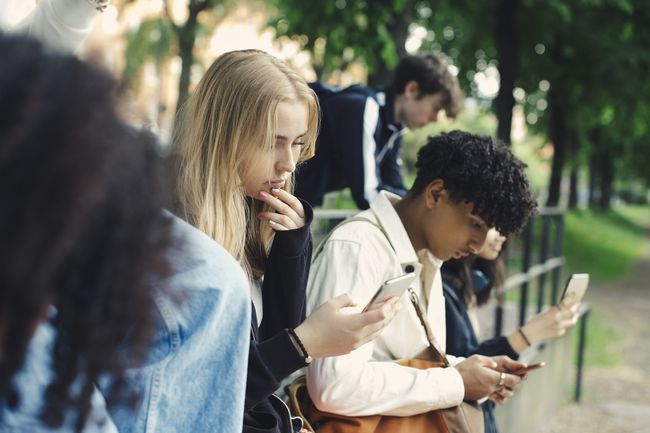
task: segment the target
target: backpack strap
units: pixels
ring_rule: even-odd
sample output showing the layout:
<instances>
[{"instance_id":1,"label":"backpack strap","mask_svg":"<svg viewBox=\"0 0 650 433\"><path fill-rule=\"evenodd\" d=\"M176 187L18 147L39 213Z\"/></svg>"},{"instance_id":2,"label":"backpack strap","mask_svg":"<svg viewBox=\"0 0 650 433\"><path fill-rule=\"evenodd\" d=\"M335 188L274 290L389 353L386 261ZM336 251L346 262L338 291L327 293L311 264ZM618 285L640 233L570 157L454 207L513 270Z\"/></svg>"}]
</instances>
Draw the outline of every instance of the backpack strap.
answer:
<instances>
[{"instance_id":1,"label":"backpack strap","mask_svg":"<svg viewBox=\"0 0 650 433\"><path fill-rule=\"evenodd\" d=\"M318 256L322 251L326 242L329 240L334 231L346 224L353 222L366 222L376 227L385 236L391 247L395 252L395 248L390 239L387 233L383 227L379 224L371 219L360 216L357 215L344 220L334 227L327 235L319 244L314 252L312 259L312 263Z\"/></svg>"},{"instance_id":2,"label":"backpack strap","mask_svg":"<svg viewBox=\"0 0 650 433\"><path fill-rule=\"evenodd\" d=\"M430 355L434 361L442 362L446 368L449 364L445 355L438 350L434 335L430 327L420 306L419 298L413 289L408 287L409 297L423 328L429 344L428 350ZM357 215L343 221L333 228L320 243L314 253L312 261L318 257L324 248L325 243L327 242L335 230L344 225L353 222L366 222L376 227L385 237L392 249L397 252L385 229L378 223L367 218Z\"/></svg>"}]
</instances>

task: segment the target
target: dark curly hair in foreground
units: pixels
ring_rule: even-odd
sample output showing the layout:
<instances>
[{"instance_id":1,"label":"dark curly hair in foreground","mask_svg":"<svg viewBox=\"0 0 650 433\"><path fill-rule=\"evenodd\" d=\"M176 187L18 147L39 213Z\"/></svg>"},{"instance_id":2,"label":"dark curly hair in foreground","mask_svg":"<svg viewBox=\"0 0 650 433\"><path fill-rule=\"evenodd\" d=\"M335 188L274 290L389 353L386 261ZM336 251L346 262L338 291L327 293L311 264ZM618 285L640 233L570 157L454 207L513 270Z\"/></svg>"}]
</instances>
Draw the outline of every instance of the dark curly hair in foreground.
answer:
<instances>
[{"instance_id":1,"label":"dark curly hair in foreground","mask_svg":"<svg viewBox=\"0 0 650 433\"><path fill-rule=\"evenodd\" d=\"M57 311L54 322L58 335L53 350L53 379L47 390L42 418L48 426L60 426L66 413L76 414L76 430L82 430L88 411L94 382L100 377L113 377L115 381L107 400L109 405L124 394L123 371L126 356L118 356L118 344L129 333L140 353L130 355L142 357L148 345L150 319L153 307L153 289L148 282L152 277L168 275L169 268L164 255L170 238L168 218L162 214L160 190L157 185L158 165L152 137L126 126L115 112L116 83L107 75L70 56L46 53L38 43L25 38L0 36L0 49L3 65L0 69L0 262L0 406L17 407L21 397L12 385L12 378L24 362L27 347L38 323L47 318L49 306L54 305Z\"/></svg>"},{"instance_id":2,"label":"dark curly hair in foreground","mask_svg":"<svg viewBox=\"0 0 650 433\"><path fill-rule=\"evenodd\" d=\"M521 229L531 215L535 213L537 205L532 195L524 171L525 165L516 158L504 144L489 137L481 136L459 131L453 131L432 138L419 150L416 164L417 176L409 194L419 195L433 180L442 179L451 199L455 203L464 202L473 203L474 207L472 212L482 218L489 227L493 227L506 236Z\"/></svg>"}]
</instances>

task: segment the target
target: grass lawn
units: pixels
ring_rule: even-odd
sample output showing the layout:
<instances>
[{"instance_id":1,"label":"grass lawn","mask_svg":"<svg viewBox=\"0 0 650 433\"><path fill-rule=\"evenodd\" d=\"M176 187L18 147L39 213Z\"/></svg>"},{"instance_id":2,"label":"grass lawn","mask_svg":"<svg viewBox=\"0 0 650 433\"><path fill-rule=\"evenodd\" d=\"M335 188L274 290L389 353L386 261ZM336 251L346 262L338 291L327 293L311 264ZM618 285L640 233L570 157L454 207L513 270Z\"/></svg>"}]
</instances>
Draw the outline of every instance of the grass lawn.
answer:
<instances>
[{"instance_id":1,"label":"grass lawn","mask_svg":"<svg viewBox=\"0 0 650 433\"><path fill-rule=\"evenodd\" d=\"M628 206L605 211L579 210L571 211L566 215L564 249L567 262L566 273L581 272L589 272L595 280L608 281L619 279L625 275L633 263L637 260L648 240L647 229L650 225L650 206Z\"/></svg>"},{"instance_id":2,"label":"grass lawn","mask_svg":"<svg viewBox=\"0 0 650 433\"><path fill-rule=\"evenodd\" d=\"M565 254L567 261L565 271L567 275L573 272L588 272L596 281L613 281L623 278L637 259L648 242L648 229L650 225L650 206L627 206L605 211L578 210L567 213L565 229ZM598 310L593 308L587 326L587 346L585 356L586 366L615 367L621 359L620 350L621 337L613 327L608 326Z\"/></svg>"}]
</instances>

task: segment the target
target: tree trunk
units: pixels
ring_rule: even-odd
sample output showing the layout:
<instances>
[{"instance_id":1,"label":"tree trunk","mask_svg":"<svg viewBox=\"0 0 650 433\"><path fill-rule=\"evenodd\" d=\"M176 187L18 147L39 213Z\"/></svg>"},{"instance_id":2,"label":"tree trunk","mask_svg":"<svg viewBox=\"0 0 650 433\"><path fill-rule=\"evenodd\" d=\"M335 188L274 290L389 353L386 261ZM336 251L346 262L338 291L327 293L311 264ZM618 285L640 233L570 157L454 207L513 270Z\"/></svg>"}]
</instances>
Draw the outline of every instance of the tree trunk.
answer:
<instances>
[{"instance_id":1,"label":"tree trunk","mask_svg":"<svg viewBox=\"0 0 650 433\"><path fill-rule=\"evenodd\" d=\"M611 205L612 192L614 175L614 166L613 155L608 151L604 153L601 161L602 175L600 179L600 189L601 193L599 203L599 207L602 209L609 209Z\"/></svg>"},{"instance_id":2,"label":"tree trunk","mask_svg":"<svg viewBox=\"0 0 650 433\"><path fill-rule=\"evenodd\" d=\"M496 17L495 38L499 72L500 76L500 87L495 102L495 109L498 122L497 137L510 146L511 140L512 114L515 101L513 95L517 65L517 40L515 19L519 0L499 0L495 12Z\"/></svg>"},{"instance_id":3,"label":"tree trunk","mask_svg":"<svg viewBox=\"0 0 650 433\"><path fill-rule=\"evenodd\" d=\"M597 154L597 150L599 138L599 133L598 129L591 129L588 133L590 143L589 186L589 195L588 204L590 209L594 209L597 205L597 188L599 176L599 163Z\"/></svg>"},{"instance_id":4,"label":"tree trunk","mask_svg":"<svg viewBox=\"0 0 650 433\"><path fill-rule=\"evenodd\" d=\"M598 180L597 159L593 154L590 158L589 177L589 192L588 204L591 209L596 207L597 186Z\"/></svg>"},{"instance_id":5,"label":"tree trunk","mask_svg":"<svg viewBox=\"0 0 650 433\"><path fill-rule=\"evenodd\" d=\"M389 85L392 77L392 72L383 61L379 58L379 63L375 69L368 77L368 86L374 88L381 88L385 87Z\"/></svg>"},{"instance_id":6,"label":"tree trunk","mask_svg":"<svg viewBox=\"0 0 650 433\"><path fill-rule=\"evenodd\" d=\"M578 202L578 167L575 163L571 168L570 177L570 185L568 203L568 209L576 209Z\"/></svg>"},{"instance_id":7,"label":"tree trunk","mask_svg":"<svg viewBox=\"0 0 650 433\"><path fill-rule=\"evenodd\" d=\"M574 129L571 129L570 135L570 141L569 145L571 150L571 157L572 161L570 177L570 184L568 206L569 209L576 209L578 202L578 195L579 191L578 178L580 164L579 163L579 155L578 155L580 144L578 135Z\"/></svg>"},{"instance_id":8,"label":"tree trunk","mask_svg":"<svg viewBox=\"0 0 650 433\"><path fill-rule=\"evenodd\" d=\"M409 27L413 20L413 10L414 12L413 0L406 0L402 9L389 24L387 30L393 37L397 58L400 59L406 54L405 44L409 34ZM368 85L375 88L386 87L391 83L393 67L389 66L381 57L378 57L378 61L376 69L368 76ZM388 6L380 6L383 8L388 8ZM389 5L393 0L388 0Z\"/></svg>"},{"instance_id":9,"label":"tree trunk","mask_svg":"<svg viewBox=\"0 0 650 433\"><path fill-rule=\"evenodd\" d=\"M198 10L190 8L188 19L178 30L179 55L181 59L181 71L178 90L178 98L176 108L176 114L189 96L189 91L191 75L191 69L194 62L193 52L196 36Z\"/></svg>"},{"instance_id":10,"label":"tree trunk","mask_svg":"<svg viewBox=\"0 0 650 433\"><path fill-rule=\"evenodd\" d=\"M557 206L560 200L562 173L565 162L566 146L566 121L563 106L557 101L556 90L551 89L549 97L550 113L550 129L554 150L553 155L551 177L549 185L549 192L547 202L547 206Z\"/></svg>"}]
</instances>

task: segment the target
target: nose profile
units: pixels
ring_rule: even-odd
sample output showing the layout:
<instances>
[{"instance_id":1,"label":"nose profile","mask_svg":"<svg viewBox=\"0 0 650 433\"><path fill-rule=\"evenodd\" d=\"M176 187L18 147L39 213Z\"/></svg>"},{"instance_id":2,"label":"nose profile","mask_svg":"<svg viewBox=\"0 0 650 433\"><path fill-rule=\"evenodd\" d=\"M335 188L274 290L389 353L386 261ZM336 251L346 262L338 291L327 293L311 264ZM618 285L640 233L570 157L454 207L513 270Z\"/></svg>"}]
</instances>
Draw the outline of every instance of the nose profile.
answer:
<instances>
[{"instance_id":1,"label":"nose profile","mask_svg":"<svg viewBox=\"0 0 650 433\"><path fill-rule=\"evenodd\" d=\"M284 149L281 153L276 163L276 169L281 172L287 172L294 173L296 166L295 159L291 147L287 148L289 149Z\"/></svg>"}]
</instances>

